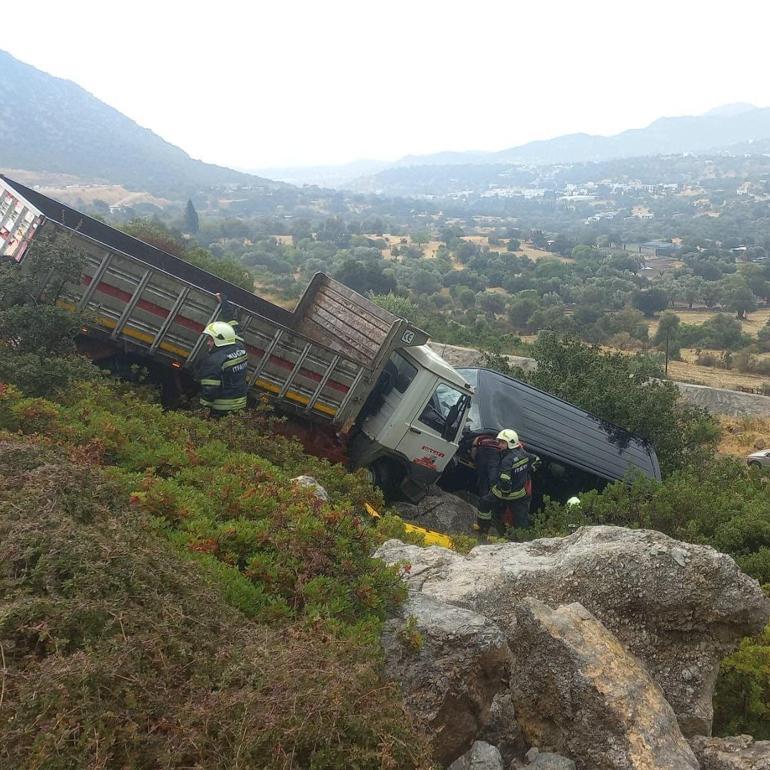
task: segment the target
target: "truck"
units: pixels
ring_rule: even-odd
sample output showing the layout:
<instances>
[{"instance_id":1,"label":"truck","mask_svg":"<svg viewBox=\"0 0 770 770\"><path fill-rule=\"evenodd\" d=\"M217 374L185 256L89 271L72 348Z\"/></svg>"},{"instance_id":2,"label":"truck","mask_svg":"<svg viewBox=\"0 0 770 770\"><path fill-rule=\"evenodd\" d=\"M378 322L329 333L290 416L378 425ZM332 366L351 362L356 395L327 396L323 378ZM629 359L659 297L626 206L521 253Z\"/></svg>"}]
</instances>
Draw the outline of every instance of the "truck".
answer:
<instances>
[{"instance_id":1,"label":"truck","mask_svg":"<svg viewBox=\"0 0 770 770\"><path fill-rule=\"evenodd\" d=\"M57 302L61 307L84 312L89 321L81 331L96 363L117 356L150 361L168 369L191 373L204 349L203 328L221 317L224 296L230 312L234 310L249 358L248 379L250 397L268 396L281 411L336 433L346 441L350 468L366 468L374 481L389 491L417 500L437 480L456 452L473 391L468 382L427 347L428 334L322 273L315 274L293 312L286 309L0 174L0 257L18 263L20 269L35 271L35 242L67 239L85 257L81 278L77 285L67 285ZM54 275L39 275L40 293Z\"/></svg>"},{"instance_id":2,"label":"truck","mask_svg":"<svg viewBox=\"0 0 770 770\"><path fill-rule=\"evenodd\" d=\"M250 397L270 399L279 411L304 424L311 424L343 441L351 469L364 468L386 494L417 501L437 481L449 490L473 491L475 482L471 445L474 437L516 427L527 446L547 460L535 493L566 500L571 494L624 478L632 470L657 479L661 476L653 448L641 438L520 381L486 370L455 370L427 345L427 333L321 272L314 276L294 309L290 311L0 174L0 259L11 260L23 270L36 271L36 242L63 239L74 245L85 259L79 282L65 287L57 302L65 308L84 312L87 319L79 342L97 364L124 360L148 362L167 374L191 374L204 347L203 329L214 320L236 320L249 357L248 380ZM42 274L37 277L41 293L55 276ZM224 318L222 297L237 319Z\"/></svg>"}]
</instances>

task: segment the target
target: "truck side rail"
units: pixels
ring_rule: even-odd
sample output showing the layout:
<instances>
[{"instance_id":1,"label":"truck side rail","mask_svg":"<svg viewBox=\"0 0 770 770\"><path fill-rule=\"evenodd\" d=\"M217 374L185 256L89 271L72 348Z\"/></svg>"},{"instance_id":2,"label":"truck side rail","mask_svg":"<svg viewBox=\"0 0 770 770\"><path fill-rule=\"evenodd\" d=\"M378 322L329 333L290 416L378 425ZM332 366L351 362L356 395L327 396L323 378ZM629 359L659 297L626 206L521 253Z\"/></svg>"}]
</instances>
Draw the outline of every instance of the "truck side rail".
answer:
<instances>
[{"instance_id":1,"label":"truck side rail","mask_svg":"<svg viewBox=\"0 0 770 770\"><path fill-rule=\"evenodd\" d=\"M167 361L171 366L192 368L205 342L201 333L207 324L220 318L221 308L215 296L220 292L237 311L240 332L249 354L248 379L252 394L269 394L291 410L346 430L352 423L394 348L424 344L427 334L322 273L315 275L294 313L128 235L6 177L0 175L0 254L22 263L22 269L34 269L34 250L28 247L43 231L53 238L72 237L87 259L79 285L68 287L60 302L65 307L88 312L93 321L83 333Z\"/></svg>"}]
</instances>

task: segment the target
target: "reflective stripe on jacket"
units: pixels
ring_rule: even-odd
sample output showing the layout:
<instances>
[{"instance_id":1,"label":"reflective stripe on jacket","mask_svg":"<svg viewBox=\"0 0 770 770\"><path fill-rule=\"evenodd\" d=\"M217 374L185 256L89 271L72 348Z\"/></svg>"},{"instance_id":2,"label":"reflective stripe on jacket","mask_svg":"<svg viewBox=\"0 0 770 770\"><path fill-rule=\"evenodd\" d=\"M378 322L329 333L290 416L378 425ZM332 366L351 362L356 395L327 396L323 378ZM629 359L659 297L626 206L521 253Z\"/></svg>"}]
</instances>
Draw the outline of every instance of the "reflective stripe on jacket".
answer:
<instances>
[{"instance_id":1,"label":"reflective stripe on jacket","mask_svg":"<svg viewBox=\"0 0 770 770\"><path fill-rule=\"evenodd\" d=\"M529 496L528 485L530 470L536 469L540 463L540 458L527 452L521 447L517 447L504 453L500 463L500 470L498 478L491 491L498 498L504 500L517 500Z\"/></svg>"}]
</instances>

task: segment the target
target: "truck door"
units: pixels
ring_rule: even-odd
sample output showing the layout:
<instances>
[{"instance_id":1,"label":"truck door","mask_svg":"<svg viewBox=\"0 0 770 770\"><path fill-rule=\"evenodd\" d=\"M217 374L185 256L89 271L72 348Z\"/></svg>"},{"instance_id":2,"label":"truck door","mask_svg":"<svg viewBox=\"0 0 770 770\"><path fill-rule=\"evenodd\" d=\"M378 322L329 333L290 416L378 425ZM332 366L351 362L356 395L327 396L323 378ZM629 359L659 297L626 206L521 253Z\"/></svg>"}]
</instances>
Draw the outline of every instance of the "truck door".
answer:
<instances>
[{"instance_id":1,"label":"truck door","mask_svg":"<svg viewBox=\"0 0 770 770\"><path fill-rule=\"evenodd\" d=\"M457 451L459 435L464 424L471 401L470 396L452 385L439 380L427 401L418 405L418 409L412 413L408 429L396 448L412 462L441 472Z\"/></svg>"}]
</instances>

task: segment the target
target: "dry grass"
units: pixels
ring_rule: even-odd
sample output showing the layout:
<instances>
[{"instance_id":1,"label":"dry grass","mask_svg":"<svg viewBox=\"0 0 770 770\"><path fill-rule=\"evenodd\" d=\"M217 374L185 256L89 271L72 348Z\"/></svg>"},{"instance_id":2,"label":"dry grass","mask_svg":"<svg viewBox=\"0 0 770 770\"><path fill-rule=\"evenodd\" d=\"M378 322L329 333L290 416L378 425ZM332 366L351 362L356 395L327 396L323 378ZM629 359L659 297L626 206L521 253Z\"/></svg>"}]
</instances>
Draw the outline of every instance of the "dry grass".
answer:
<instances>
[{"instance_id":1,"label":"dry grass","mask_svg":"<svg viewBox=\"0 0 770 770\"><path fill-rule=\"evenodd\" d=\"M759 445L770 446L770 418L750 417L720 417L720 423L723 431L718 450L721 454L743 457L759 448L765 448Z\"/></svg>"},{"instance_id":2,"label":"dry grass","mask_svg":"<svg viewBox=\"0 0 770 770\"><path fill-rule=\"evenodd\" d=\"M761 388L763 384L770 384L770 379L757 375L742 373L732 370L709 367L699 366L689 361L669 361L668 374L672 380L703 385L715 388L723 388L733 390L744 388L755 390Z\"/></svg>"},{"instance_id":3,"label":"dry grass","mask_svg":"<svg viewBox=\"0 0 770 770\"><path fill-rule=\"evenodd\" d=\"M561 262L566 263L573 263L574 260L557 255L553 253L536 248L530 242L523 242L518 253L522 253L530 259L534 261L538 261L547 258L556 259Z\"/></svg>"},{"instance_id":4,"label":"dry grass","mask_svg":"<svg viewBox=\"0 0 770 770\"><path fill-rule=\"evenodd\" d=\"M770 307L762 308L750 314L749 317L741 322L744 332L752 336L756 336L757 332L761 329L770 318ZM680 318L683 323L692 324L701 324L705 321L716 315L718 311L710 310L703 308L699 308L691 310L685 309L675 308L674 311ZM656 318L650 321L650 337L654 336L660 319Z\"/></svg>"},{"instance_id":5,"label":"dry grass","mask_svg":"<svg viewBox=\"0 0 770 770\"><path fill-rule=\"evenodd\" d=\"M170 200L156 197L146 192L132 192L119 185L97 184L69 184L65 186L40 186L40 192L51 197L70 205L76 205L82 202L90 204L97 200L101 200L110 205L126 206L147 203L162 207L169 206Z\"/></svg>"}]
</instances>

